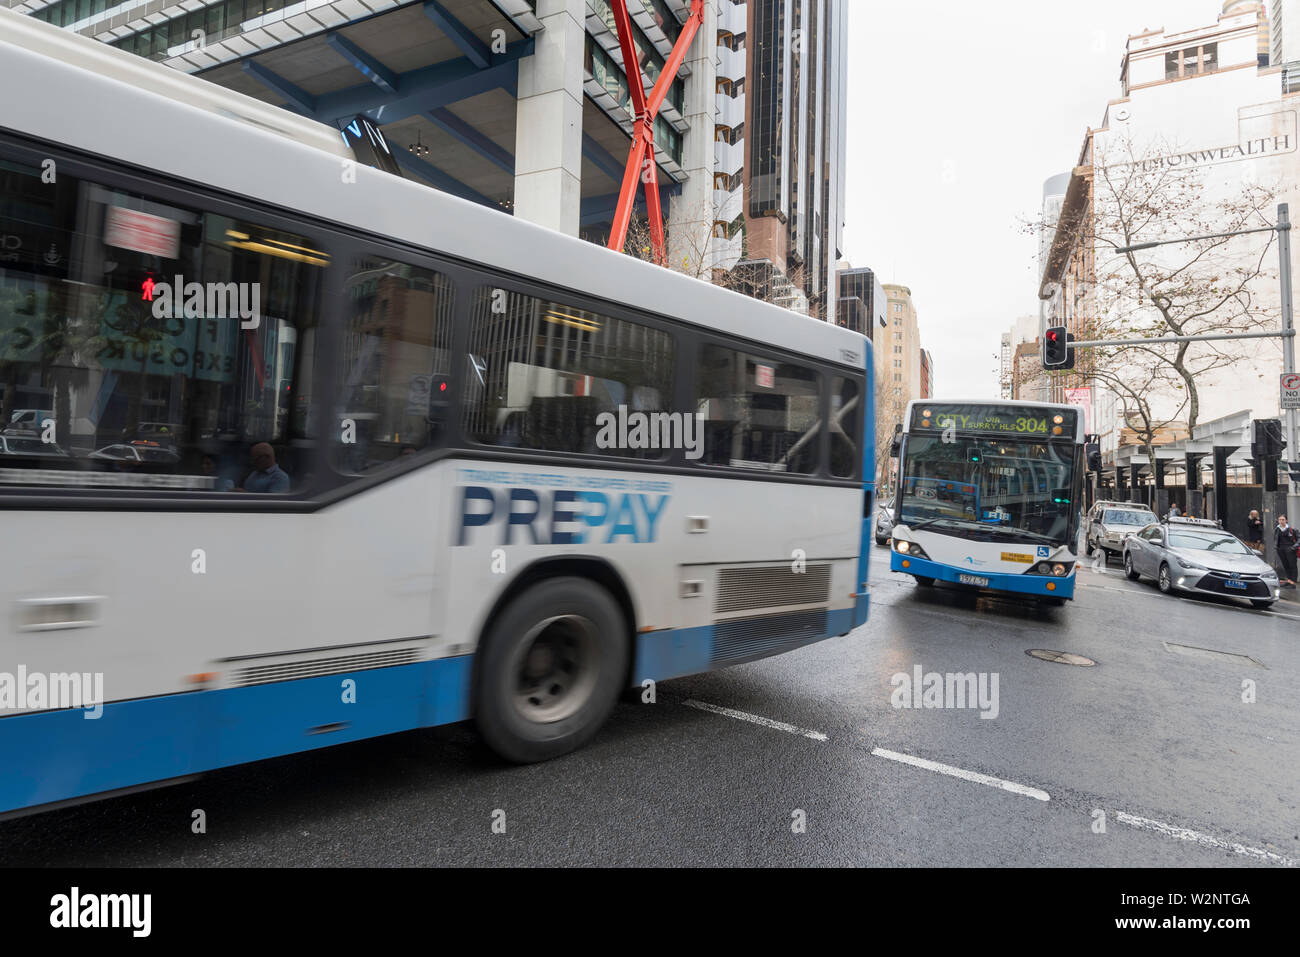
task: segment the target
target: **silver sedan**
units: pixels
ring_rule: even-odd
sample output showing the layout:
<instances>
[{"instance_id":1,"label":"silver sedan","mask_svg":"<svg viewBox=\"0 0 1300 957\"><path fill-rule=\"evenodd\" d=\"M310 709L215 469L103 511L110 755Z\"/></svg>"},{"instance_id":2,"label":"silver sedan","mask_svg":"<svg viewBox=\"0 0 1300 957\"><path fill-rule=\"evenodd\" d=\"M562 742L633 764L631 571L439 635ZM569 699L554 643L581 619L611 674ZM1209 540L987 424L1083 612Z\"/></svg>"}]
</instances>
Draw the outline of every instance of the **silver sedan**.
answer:
<instances>
[{"instance_id":1,"label":"silver sedan","mask_svg":"<svg viewBox=\"0 0 1300 957\"><path fill-rule=\"evenodd\" d=\"M890 502L878 504L874 527L874 536L876 544L881 545L888 544L894 523L893 516L894 503L892 499Z\"/></svg>"},{"instance_id":2,"label":"silver sedan","mask_svg":"<svg viewBox=\"0 0 1300 957\"><path fill-rule=\"evenodd\" d=\"M1123 546L1124 572L1131 581L1145 576L1154 578L1161 592L1171 594L1183 591L1246 599L1257 609L1268 608L1279 596L1279 581L1275 571L1237 538L1208 520L1171 519L1168 524L1153 523L1125 540Z\"/></svg>"}]
</instances>

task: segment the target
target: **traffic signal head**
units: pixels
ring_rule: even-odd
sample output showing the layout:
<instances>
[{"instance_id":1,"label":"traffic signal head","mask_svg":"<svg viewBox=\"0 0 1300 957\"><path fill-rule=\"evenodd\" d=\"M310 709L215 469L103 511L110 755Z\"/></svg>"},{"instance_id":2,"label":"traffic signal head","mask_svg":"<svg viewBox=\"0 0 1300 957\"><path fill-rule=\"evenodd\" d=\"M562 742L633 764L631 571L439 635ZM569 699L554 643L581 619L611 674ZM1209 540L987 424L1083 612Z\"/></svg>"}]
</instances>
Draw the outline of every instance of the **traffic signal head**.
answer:
<instances>
[{"instance_id":1,"label":"traffic signal head","mask_svg":"<svg viewBox=\"0 0 1300 957\"><path fill-rule=\"evenodd\" d=\"M1252 459L1279 458L1287 447L1287 443L1283 437L1282 422L1278 419L1254 420L1254 432L1252 444Z\"/></svg>"},{"instance_id":2,"label":"traffic signal head","mask_svg":"<svg viewBox=\"0 0 1300 957\"><path fill-rule=\"evenodd\" d=\"M1072 369L1074 365L1074 351L1069 343L1074 337L1068 333L1065 326L1053 326L1047 328L1044 334L1042 360L1043 368L1054 369Z\"/></svg>"}]
</instances>

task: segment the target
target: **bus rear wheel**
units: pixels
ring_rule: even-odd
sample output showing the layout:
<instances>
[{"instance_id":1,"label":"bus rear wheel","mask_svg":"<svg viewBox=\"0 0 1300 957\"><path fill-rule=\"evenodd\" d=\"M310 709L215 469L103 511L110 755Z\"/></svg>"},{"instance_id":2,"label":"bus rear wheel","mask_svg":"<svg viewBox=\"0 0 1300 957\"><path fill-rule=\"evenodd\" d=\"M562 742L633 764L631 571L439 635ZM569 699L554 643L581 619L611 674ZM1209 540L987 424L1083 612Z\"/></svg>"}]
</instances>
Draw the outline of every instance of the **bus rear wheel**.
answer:
<instances>
[{"instance_id":1,"label":"bus rear wheel","mask_svg":"<svg viewBox=\"0 0 1300 957\"><path fill-rule=\"evenodd\" d=\"M538 582L513 599L491 625L478 652L475 692L477 726L488 746L504 759L521 764L541 761L575 750L593 737L612 710L627 674L629 647L626 622L616 601L605 589L583 578L563 577Z\"/></svg>"}]
</instances>

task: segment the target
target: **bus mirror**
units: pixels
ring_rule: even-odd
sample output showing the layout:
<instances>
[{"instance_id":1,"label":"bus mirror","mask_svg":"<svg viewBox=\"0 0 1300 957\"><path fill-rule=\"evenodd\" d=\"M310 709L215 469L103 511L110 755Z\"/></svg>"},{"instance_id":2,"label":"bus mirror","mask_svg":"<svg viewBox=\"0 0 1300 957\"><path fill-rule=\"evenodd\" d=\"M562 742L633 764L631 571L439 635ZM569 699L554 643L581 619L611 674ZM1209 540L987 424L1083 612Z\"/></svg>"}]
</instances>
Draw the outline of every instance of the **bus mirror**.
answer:
<instances>
[{"instance_id":1,"label":"bus mirror","mask_svg":"<svg viewBox=\"0 0 1300 957\"><path fill-rule=\"evenodd\" d=\"M898 458L900 453L901 445L901 433L896 432L892 438L890 446L890 458Z\"/></svg>"}]
</instances>

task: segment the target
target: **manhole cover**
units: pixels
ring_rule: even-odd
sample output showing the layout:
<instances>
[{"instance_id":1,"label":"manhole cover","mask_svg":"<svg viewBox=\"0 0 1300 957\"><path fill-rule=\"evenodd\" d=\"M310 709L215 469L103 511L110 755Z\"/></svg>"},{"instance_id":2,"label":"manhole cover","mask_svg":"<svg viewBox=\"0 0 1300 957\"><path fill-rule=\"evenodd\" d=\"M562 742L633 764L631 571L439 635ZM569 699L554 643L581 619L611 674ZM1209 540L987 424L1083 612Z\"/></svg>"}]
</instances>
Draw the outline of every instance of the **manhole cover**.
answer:
<instances>
[{"instance_id":1,"label":"manhole cover","mask_svg":"<svg viewBox=\"0 0 1300 957\"><path fill-rule=\"evenodd\" d=\"M1096 666L1096 661L1077 654L1045 649L1031 649L1026 651L1026 654L1037 659L1052 662L1087 667Z\"/></svg>"},{"instance_id":2,"label":"manhole cover","mask_svg":"<svg viewBox=\"0 0 1300 957\"><path fill-rule=\"evenodd\" d=\"M1232 653L1167 642L1161 642L1168 651L1199 659L1227 662L1237 665L1252 666L1267 669L1262 662L1247 655Z\"/></svg>"}]
</instances>

